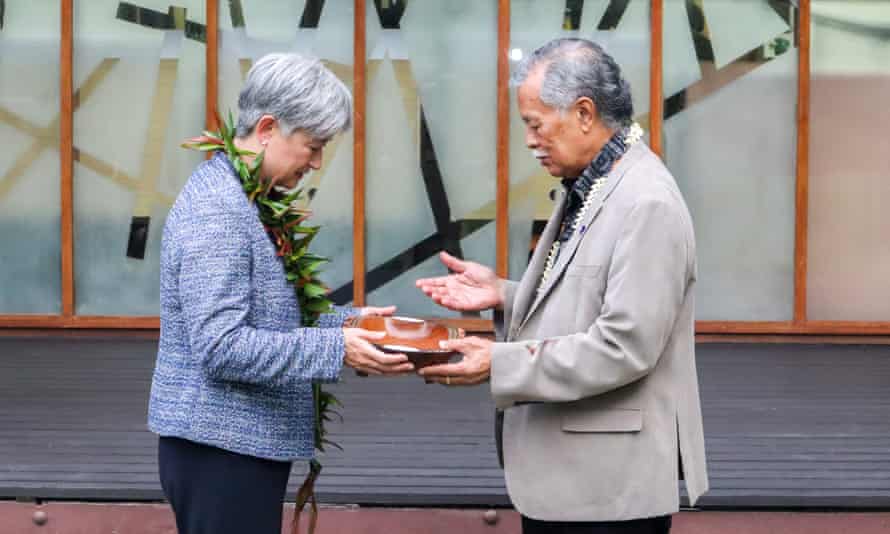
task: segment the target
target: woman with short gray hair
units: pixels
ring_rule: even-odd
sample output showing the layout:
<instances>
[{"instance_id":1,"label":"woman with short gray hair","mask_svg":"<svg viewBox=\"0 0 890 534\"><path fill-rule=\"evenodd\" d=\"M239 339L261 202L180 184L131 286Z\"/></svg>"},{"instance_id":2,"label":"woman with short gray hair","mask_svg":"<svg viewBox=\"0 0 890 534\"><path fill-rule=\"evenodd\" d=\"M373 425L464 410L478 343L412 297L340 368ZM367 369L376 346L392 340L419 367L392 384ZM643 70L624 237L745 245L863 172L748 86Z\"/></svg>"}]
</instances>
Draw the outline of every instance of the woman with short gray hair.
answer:
<instances>
[{"instance_id":1,"label":"woman with short gray hair","mask_svg":"<svg viewBox=\"0 0 890 534\"><path fill-rule=\"evenodd\" d=\"M273 199L287 195L309 171L320 169L324 144L350 127L352 100L347 87L317 60L293 54L270 54L258 60L251 69L239 97L239 113L234 139L225 141L205 136L203 145L219 152L199 165L178 196L165 225L161 253L161 332L149 406L149 428L159 435L159 468L162 487L174 510L179 534L280 533L284 492L293 461L313 459L315 422L313 382L336 382L344 364L368 374L399 374L413 370L405 355L381 353L369 342L383 335L342 326L349 315L391 315L395 309L334 307L333 313L320 313L314 326L304 327L305 310L280 252L249 189L259 191ZM245 169L254 169L258 182L250 185L244 178Z\"/></svg>"}]
</instances>

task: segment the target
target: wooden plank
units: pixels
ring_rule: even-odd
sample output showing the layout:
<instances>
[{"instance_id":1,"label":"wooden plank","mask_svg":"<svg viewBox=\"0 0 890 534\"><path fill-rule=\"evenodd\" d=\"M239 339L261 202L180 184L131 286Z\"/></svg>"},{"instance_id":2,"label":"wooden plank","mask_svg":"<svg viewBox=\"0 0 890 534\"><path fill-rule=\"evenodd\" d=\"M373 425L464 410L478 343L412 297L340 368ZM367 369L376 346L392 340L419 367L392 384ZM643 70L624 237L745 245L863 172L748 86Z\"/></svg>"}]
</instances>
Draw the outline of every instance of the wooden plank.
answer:
<instances>
[{"instance_id":1,"label":"wooden plank","mask_svg":"<svg viewBox=\"0 0 890 534\"><path fill-rule=\"evenodd\" d=\"M798 324L791 321L785 322L760 322L702 321L696 321L696 334L757 334L820 335L842 335L863 336L867 335L884 336L890 335L890 322L823 321L808 321Z\"/></svg>"},{"instance_id":2,"label":"wooden plank","mask_svg":"<svg viewBox=\"0 0 890 534\"><path fill-rule=\"evenodd\" d=\"M147 334L154 338L159 337L160 319L156 316L135 317L131 316L82 316L66 317L47 315L0 315L0 336L30 334L42 337L65 336L63 332L57 332L53 329L96 329L95 336L119 336L114 330L154 330L155 332ZM475 318L451 318L431 317L428 319L437 321L449 326L463 329L467 332L487 334L493 332L493 324L491 320ZM4 334L4 328L11 330ZM85 334L89 336L94 334Z\"/></svg>"},{"instance_id":3,"label":"wooden plank","mask_svg":"<svg viewBox=\"0 0 890 534\"><path fill-rule=\"evenodd\" d=\"M856 344L890 344L890 336L882 336L878 335L868 336L833 335L786 335L764 334L696 334L696 343L746 343L769 344L839 344L843 345Z\"/></svg>"},{"instance_id":4,"label":"wooden plank","mask_svg":"<svg viewBox=\"0 0 890 534\"><path fill-rule=\"evenodd\" d=\"M736 322L732 321L696 321L695 326L696 334L764 334L787 333L799 333L796 329L797 327L790 322L770 321L740 321Z\"/></svg>"},{"instance_id":5,"label":"wooden plank","mask_svg":"<svg viewBox=\"0 0 890 534\"><path fill-rule=\"evenodd\" d=\"M216 121L218 102L218 92L219 78L218 69L219 63L218 59L219 47L219 0L206 0L206 15L207 42L205 48L205 128L214 132L219 126ZM206 157L212 157L209 152Z\"/></svg>"},{"instance_id":6,"label":"wooden plank","mask_svg":"<svg viewBox=\"0 0 890 534\"><path fill-rule=\"evenodd\" d=\"M354 0L354 83L353 87L354 105L353 132L354 136L353 157L353 277L353 306L365 306L366 256L366 225L365 214L366 192L366 68L366 0Z\"/></svg>"},{"instance_id":7,"label":"wooden plank","mask_svg":"<svg viewBox=\"0 0 890 534\"><path fill-rule=\"evenodd\" d=\"M854 343L886 345L890 341L890 322L809 321L804 324L795 324L791 322L752 322L696 321L697 339L703 343L722 342L766 343L810 343L814 342L844 344ZM81 334L85 336L118 336L117 329L123 333L128 330L155 330L144 334L153 338L157 338L161 320L155 316L131 317L123 316L78 316L68 317L48 315L0 315L0 337L27 335L47 337L68 336L64 329L95 329L95 332ZM485 319L467 318L434 318L452 326L463 328L468 332L489 333L493 330L491 322Z\"/></svg>"},{"instance_id":8,"label":"wooden plank","mask_svg":"<svg viewBox=\"0 0 890 534\"><path fill-rule=\"evenodd\" d=\"M509 277L509 164L510 136L509 87L510 7L510 0L498 0L497 58L497 89L496 180L496 271L498 276L505 279Z\"/></svg>"},{"instance_id":9,"label":"wooden plank","mask_svg":"<svg viewBox=\"0 0 890 534\"><path fill-rule=\"evenodd\" d=\"M810 343L815 342L844 344L849 343L886 344L890 341L890 322L811 321L799 325L792 322L753 322L697 321L696 325L697 339L704 343L713 342L794 343ZM118 335L113 330L156 330L150 336L157 338L161 320L155 316L134 317L118 316L81 316L67 317L47 315L0 315L0 337L23 334L46 336L67 336L64 332L52 333L56 329L97 329L96 335ZM452 326L463 328L468 332L489 333L493 331L492 323L486 319L468 318L434 318ZM823 336L819 338L800 337L802 336Z\"/></svg>"},{"instance_id":10,"label":"wooden plank","mask_svg":"<svg viewBox=\"0 0 890 534\"><path fill-rule=\"evenodd\" d=\"M73 134L74 95L73 82L73 0L61 0L60 82L60 111L59 134L61 218L61 265L62 317L71 317L75 314L73 211L73 183L74 161Z\"/></svg>"},{"instance_id":11,"label":"wooden plank","mask_svg":"<svg viewBox=\"0 0 890 534\"><path fill-rule=\"evenodd\" d=\"M663 157L662 127L663 123L663 34L663 0L650 0L650 6L651 12L650 16L651 34L650 57L650 109L649 118L650 148L659 156Z\"/></svg>"},{"instance_id":12,"label":"wooden plank","mask_svg":"<svg viewBox=\"0 0 890 534\"><path fill-rule=\"evenodd\" d=\"M811 4L810 0L802 0L800 4L798 26L799 33L798 52L798 89L797 112L796 175L795 218L794 323L799 324L807 324L807 276L809 188L809 124L810 92L810 52Z\"/></svg>"},{"instance_id":13,"label":"wooden plank","mask_svg":"<svg viewBox=\"0 0 890 534\"><path fill-rule=\"evenodd\" d=\"M29 328L44 329L48 328L79 329L152 329L156 330L160 328L160 319L156 316L135 317L117 316L73 316L69 317L61 316L29 315L0 315L0 328Z\"/></svg>"},{"instance_id":14,"label":"wooden plank","mask_svg":"<svg viewBox=\"0 0 890 534\"><path fill-rule=\"evenodd\" d=\"M0 327L5 328L59 328L67 320L64 317L51 315L0 315Z\"/></svg>"}]
</instances>

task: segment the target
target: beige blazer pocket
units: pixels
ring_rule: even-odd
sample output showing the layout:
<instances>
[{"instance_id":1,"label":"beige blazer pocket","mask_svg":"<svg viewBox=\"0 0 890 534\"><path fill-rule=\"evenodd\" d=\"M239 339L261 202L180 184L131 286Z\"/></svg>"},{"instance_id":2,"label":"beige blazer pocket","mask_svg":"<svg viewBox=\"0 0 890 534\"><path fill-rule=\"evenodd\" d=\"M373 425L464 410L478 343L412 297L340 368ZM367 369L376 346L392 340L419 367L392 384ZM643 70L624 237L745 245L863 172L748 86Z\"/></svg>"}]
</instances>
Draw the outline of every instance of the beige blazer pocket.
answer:
<instances>
[{"instance_id":1,"label":"beige blazer pocket","mask_svg":"<svg viewBox=\"0 0 890 534\"><path fill-rule=\"evenodd\" d=\"M594 277L598 275L602 268L602 265L594 265L590 264L586 265L579 264L575 265L570 264L567 267L565 272L566 276Z\"/></svg>"},{"instance_id":2,"label":"beige blazer pocket","mask_svg":"<svg viewBox=\"0 0 890 534\"><path fill-rule=\"evenodd\" d=\"M641 409L611 409L607 410L600 410L568 413L562 416L562 428L563 432L576 433L619 432L638 432L642 430L643 419Z\"/></svg>"}]
</instances>

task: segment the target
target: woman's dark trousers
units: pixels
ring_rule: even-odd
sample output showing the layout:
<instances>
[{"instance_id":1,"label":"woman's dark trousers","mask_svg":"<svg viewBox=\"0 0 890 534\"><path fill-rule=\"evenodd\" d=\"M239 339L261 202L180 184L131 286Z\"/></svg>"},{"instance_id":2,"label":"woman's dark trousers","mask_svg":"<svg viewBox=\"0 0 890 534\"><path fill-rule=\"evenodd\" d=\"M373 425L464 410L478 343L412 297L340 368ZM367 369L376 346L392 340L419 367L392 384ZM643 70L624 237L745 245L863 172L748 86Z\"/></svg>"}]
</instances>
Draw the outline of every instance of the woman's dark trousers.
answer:
<instances>
[{"instance_id":1,"label":"woman's dark trousers","mask_svg":"<svg viewBox=\"0 0 890 534\"><path fill-rule=\"evenodd\" d=\"M161 437L159 441L159 469L162 488L173 509L179 534L280 534L282 523L282 505L292 463L272 461L239 454L177 438Z\"/></svg>"}]
</instances>

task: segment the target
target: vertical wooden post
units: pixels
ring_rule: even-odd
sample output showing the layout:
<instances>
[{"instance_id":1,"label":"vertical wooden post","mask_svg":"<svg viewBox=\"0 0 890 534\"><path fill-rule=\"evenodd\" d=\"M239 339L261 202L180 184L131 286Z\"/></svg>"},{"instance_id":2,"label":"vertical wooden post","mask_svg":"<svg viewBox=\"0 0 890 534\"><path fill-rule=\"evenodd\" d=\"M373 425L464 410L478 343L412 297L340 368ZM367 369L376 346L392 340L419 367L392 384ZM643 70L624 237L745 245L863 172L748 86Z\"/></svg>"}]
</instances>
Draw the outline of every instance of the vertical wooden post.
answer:
<instances>
[{"instance_id":1,"label":"vertical wooden post","mask_svg":"<svg viewBox=\"0 0 890 534\"><path fill-rule=\"evenodd\" d=\"M510 17L510 0L498 0L497 69L497 120L496 153L496 273L503 278L508 278L509 252L509 130L510 126L509 105L509 75Z\"/></svg>"},{"instance_id":2,"label":"vertical wooden post","mask_svg":"<svg viewBox=\"0 0 890 534\"><path fill-rule=\"evenodd\" d=\"M794 323L804 325L807 321L807 272L808 250L807 246L808 234L809 142L810 58L811 0L801 0L799 9L798 28L799 43L797 123L795 227L794 316Z\"/></svg>"},{"instance_id":3,"label":"vertical wooden post","mask_svg":"<svg viewBox=\"0 0 890 534\"><path fill-rule=\"evenodd\" d=\"M73 124L74 101L73 80L73 21L74 11L73 0L61 0L60 83L60 116L59 129L61 224L61 270L62 316L71 318L75 312L73 214L73 173L74 169Z\"/></svg>"},{"instance_id":4,"label":"vertical wooden post","mask_svg":"<svg viewBox=\"0 0 890 534\"><path fill-rule=\"evenodd\" d=\"M216 111L218 104L218 87L219 81L218 70L219 32L219 0L206 0L206 26L207 30L206 37L205 62L205 129L212 131L219 126L216 122Z\"/></svg>"},{"instance_id":5,"label":"vertical wooden post","mask_svg":"<svg viewBox=\"0 0 890 534\"><path fill-rule=\"evenodd\" d=\"M649 118L650 146L653 151L663 158L663 140L662 136L663 118L663 29L663 18L664 0L651 0L651 10L650 81L650 113Z\"/></svg>"},{"instance_id":6,"label":"vertical wooden post","mask_svg":"<svg viewBox=\"0 0 890 534\"><path fill-rule=\"evenodd\" d=\"M365 175L366 168L365 151L366 83L366 0L354 0L354 84L353 88L354 98L354 115L353 122L354 148L353 229L353 306L365 306L365 262L366 256L365 211L366 190Z\"/></svg>"}]
</instances>

